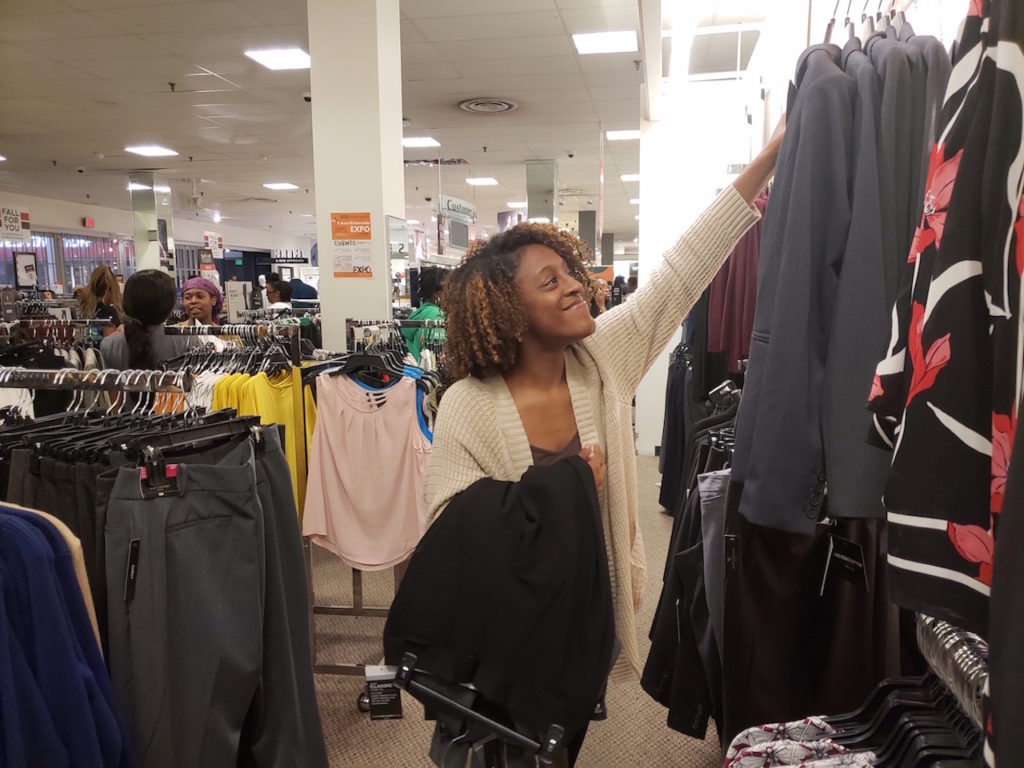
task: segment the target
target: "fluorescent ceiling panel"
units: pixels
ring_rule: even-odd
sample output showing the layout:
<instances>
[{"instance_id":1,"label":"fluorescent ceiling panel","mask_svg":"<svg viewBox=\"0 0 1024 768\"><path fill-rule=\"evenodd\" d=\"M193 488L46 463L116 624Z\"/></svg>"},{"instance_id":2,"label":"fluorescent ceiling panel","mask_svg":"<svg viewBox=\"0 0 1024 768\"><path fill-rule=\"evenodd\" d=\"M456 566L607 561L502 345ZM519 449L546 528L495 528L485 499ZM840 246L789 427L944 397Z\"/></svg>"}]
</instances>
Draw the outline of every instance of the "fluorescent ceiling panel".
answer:
<instances>
[{"instance_id":1,"label":"fluorescent ceiling panel","mask_svg":"<svg viewBox=\"0 0 1024 768\"><path fill-rule=\"evenodd\" d=\"M431 137L407 137L402 140L403 147L410 148L426 148L439 147L440 143Z\"/></svg>"},{"instance_id":2,"label":"fluorescent ceiling panel","mask_svg":"<svg viewBox=\"0 0 1024 768\"><path fill-rule=\"evenodd\" d=\"M508 208L513 209L523 209L527 208L527 202L507 202L506 204Z\"/></svg>"},{"instance_id":3,"label":"fluorescent ceiling panel","mask_svg":"<svg viewBox=\"0 0 1024 768\"><path fill-rule=\"evenodd\" d=\"M606 137L608 141L615 141L636 140L640 139L641 133L640 129L635 129L631 130L608 130L606 133Z\"/></svg>"},{"instance_id":4,"label":"fluorescent ceiling panel","mask_svg":"<svg viewBox=\"0 0 1024 768\"><path fill-rule=\"evenodd\" d=\"M578 53L582 55L610 53L637 52L638 48L637 33L633 30L592 33L573 34L572 37Z\"/></svg>"},{"instance_id":5,"label":"fluorescent ceiling panel","mask_svg":"<svg viewBox=\"0 0 1024 768\"><path fill-rule=\"evenodd\" d=\"M263 185L265 188L277 191L293 190L298 189L298 186L289 182L273 182L271 183L266 183Z\"/></svg>"},{"instance_id":6,"label":"fluorescent ceiling panel","mask_svg":"<svg viewBox=\"0 0 1024 768\"><path fill-rule=\"evenodd\" d=\"M178 151L157 145L138 145L125 147L125 151L142 156L149 157L178 156Z\"/></svg>"},{"instance_id":7,"label":"fluorescent ceiling panel","mask_svg":"<svg viewBox=\"0 0 1024 768\"><path fill-rule=\"evenodd\" d=\"M276 49L248 50L244 52L246 56L271 70L297 70L310 68L310 55L299 48L280 48Z\"/></svg>"},{"instance_id":8,"label":"fluorescent ceiling panel","mask_svg":"<svg viewBox=\"0 0 1024 768\"><path fill-rule=\"evenodd\" d=\"M628 174L621 174L620 178L622 182L638 182L640 179L640 173L630 173Z\"/></svg>"},{"instance_id":9,"label":"fluorescent ceiling panel","mask_svg":"<svg viewBox=\"0 0 1024 768\"><path fill-rule=\"evenodd\" d=\"M472 186L496 186L499 182L492 177L474 177L466 179L466 183Z\"/></svg>"}]
</instances>

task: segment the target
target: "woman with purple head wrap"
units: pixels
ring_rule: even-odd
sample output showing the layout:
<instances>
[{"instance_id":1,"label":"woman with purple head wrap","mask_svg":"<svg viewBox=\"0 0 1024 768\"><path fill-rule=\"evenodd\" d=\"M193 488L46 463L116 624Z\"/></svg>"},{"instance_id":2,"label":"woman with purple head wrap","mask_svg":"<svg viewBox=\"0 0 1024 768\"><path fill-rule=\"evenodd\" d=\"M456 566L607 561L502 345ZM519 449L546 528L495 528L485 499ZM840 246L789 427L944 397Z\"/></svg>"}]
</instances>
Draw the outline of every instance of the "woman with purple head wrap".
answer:
<instances>
[{"instance_id":1,"label":"woman with purple head wrap","mask_svg":"<svg viewBox=\"0 0 1024 768\"><path fill-rule=\"evenodd\" d=\"M208 279L200 277L192 277L184 283L182 291L182 306L191 323L198 323L206 325L218 324L218 320L223 304L223 299L221 291L215 283Z\"/></svg>"}]
</instances>

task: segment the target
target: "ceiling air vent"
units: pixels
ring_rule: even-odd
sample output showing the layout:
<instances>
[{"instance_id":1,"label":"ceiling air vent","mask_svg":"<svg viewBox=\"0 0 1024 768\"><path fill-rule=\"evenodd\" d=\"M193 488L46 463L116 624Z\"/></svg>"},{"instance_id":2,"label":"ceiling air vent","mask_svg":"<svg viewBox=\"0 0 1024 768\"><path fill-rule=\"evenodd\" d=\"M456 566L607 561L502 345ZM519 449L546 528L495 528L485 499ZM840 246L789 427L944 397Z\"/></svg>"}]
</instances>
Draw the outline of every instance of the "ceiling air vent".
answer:
<instances>
[{"instance_id":1,"label":"ceiling air vent","mask_svg":"<svg viewBox=\"0 0 1024 768\"><path fill-rule=\"evenodd\" d=\"M516 110L519 105L515 102L507 99L495 98L475 98L463 101L459 105L460 109L475 114L501 114L510 112Z\"/></svg>"},{"instance_id":2,"label":"ceiling air vent","mask_svg":"<svg viewBox=\"0 0 1024 768\"><path fill-rule=\"evenodd\" d=\"M404 160L405 166L425 167L452 166L469 165L468 161L462 158L448 158L450 159L430 160Z\"/></svg>"}]
</instances>

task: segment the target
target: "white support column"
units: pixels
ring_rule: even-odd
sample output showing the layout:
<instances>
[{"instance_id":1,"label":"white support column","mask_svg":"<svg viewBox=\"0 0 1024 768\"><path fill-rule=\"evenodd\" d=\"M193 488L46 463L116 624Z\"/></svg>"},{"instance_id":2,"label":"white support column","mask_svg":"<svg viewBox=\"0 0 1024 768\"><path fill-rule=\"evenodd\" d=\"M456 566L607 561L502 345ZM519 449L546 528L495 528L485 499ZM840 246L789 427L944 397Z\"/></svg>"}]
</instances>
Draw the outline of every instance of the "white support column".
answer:
<instances>
[{"instance_id":1,"label":"white support column","mask_svg":"<svg viewBox=\"0 0 1024 768\"><path fill-rule=\"evenodd\" d=\"M402 137L402 98L399 0L307 0L311 70L312 122L318 246L320 270L319 289L322 310L324 347L341 352L346 346L344 322L346 318L381 319L391 318L392 295L386 215L404 219L405 206ZM332 236L332 213L368 213L371 231L368 258L364 259L358 248L337 247ZM358 268L370 267L372 277L345 276L354 249ZM361 235L362 225L357 222L355 236Z\"/></svg>"}]
</instances>

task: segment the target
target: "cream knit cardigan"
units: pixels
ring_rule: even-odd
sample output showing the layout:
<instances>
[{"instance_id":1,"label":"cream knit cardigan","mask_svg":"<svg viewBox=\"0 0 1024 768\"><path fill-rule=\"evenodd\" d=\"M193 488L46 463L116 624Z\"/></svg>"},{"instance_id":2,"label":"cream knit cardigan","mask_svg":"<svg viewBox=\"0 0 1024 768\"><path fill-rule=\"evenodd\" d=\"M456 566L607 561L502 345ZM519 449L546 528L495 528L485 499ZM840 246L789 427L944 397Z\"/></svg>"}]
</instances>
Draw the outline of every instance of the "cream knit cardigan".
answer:
<instances>
[{"instance_id":1,"label":"cream knit cardigan","mask_svg":"<svg viewBox=\"0 0 1024 768\"><path fill-rule=\"evenodd\" d=\"M643 286L623 304L599 316L594 333L566 350L566 375L581 443L600 442L606 458L607 474L600 500L611 579L616 630L623 648L612 676L619 678L642 671L635 621L646 579L646 557L638 524L637 468L630 406L640 382L744 232L758 219L758 215L730 185L676 243ZM425 485L428 524L433 520L454 496L485 476L515 483L532 464L531 450L518 411L502 375L479 379L470 376L455 383L444 394L436 420Z\"/></svg>"}]
</instances>

